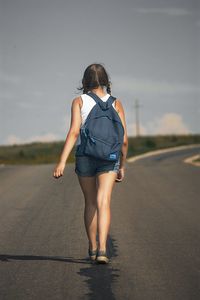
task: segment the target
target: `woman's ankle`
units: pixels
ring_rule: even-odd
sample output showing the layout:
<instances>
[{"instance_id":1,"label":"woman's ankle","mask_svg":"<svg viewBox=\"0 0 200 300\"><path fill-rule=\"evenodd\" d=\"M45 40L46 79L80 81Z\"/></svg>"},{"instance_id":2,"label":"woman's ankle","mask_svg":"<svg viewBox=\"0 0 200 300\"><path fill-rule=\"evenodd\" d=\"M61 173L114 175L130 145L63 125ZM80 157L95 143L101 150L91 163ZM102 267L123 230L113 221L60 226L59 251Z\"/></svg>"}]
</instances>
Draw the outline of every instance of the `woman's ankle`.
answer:
<instances>
[{"instance_id":1,"label":"woman's ankle","mask_svg":"<svg viewBox=\"0 0 200 300\"><path fill-rule=\"evenodd\" d=\"M106 251L106 246L99 246L98 249L100 251Z\"/></svg>"},{"instance_id":2,"label":"woman's ankle","mask_svg":"<svg viewBox=\"0 0 200 300\"><path fill-rule=\"evenodd\" d=\"M97 244L95 243L90 243L89 241L89 249L92 250L92 251L97 249Z\"/></svg>"}]
</instances>

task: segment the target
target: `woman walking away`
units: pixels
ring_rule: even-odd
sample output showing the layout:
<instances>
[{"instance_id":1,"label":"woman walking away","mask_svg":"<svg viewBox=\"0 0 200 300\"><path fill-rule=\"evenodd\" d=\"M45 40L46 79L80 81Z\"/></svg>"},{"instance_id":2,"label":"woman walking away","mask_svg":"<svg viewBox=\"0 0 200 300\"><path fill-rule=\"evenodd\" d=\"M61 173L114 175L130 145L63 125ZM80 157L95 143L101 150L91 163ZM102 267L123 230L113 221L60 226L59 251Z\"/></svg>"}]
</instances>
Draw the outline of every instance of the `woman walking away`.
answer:
<instances>
[{"instance_id":1,"label":"woman walking away","mask_svg":"<svg viewBox=\"0 0 200 300\"><path fill-rule=\"evenodd\" d=\"M109 78L105 68L100 64L91 64L85 70L82 81L82 87L78 89L83 91L83 94L73 100L71 108L71 123L59 162L56 166L53 172L53 177L58 178L64 174L64 170L68 157L74 146L76 146L75 159L75 171L78 177L78 180L85 199L84 220L88 241L88 253L91 260L100 263L108 263L109 259L107 255L106 246L108 233L110 228L110 223L111 217L110 206L112 190L115 182L122 182L125 172L125 166L128 144L127 134L124 110L121 101L112 96ZM98 234L98 246L97 243L97 232Z\"/></svg>"}]
</instances>

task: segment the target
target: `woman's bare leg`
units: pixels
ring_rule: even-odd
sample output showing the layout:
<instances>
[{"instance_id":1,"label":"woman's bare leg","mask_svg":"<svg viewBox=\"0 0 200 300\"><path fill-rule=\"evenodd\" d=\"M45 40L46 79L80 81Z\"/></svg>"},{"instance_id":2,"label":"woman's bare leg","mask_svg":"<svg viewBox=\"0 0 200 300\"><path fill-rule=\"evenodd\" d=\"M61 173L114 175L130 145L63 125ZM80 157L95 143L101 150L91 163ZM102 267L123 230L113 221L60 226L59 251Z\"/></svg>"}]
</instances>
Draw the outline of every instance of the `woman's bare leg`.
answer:
<instances>
[{"instance_id":1,"label":"woman's bare leg","mask_svg":"<svg viewBox=\"0 0 200 300\"><path fill-rule=\"evenodd\" d=\"M91 250L95 250L97 247L96 241L97 229L97 195L96 178L94 177L88 177L78 176L79 182L84 195L85 200L84 219L85 227L89 242L89 246Z\"/></svg>"},{"instance_id":2,"label":"woman's bare leg","mask_svg":"<svg viewBox=\"0 0 200 300\"><path fill-rule=\"evenodd\" d=\"M111 218L110 205L112 191L117 174L114 172L108 172L106 173L102 173L97 176L98 187L97 198L98 221L98 225L99 245L99 250L106 250L106 246L107 236L109 231Z\"/></svg>"}]
</instances>

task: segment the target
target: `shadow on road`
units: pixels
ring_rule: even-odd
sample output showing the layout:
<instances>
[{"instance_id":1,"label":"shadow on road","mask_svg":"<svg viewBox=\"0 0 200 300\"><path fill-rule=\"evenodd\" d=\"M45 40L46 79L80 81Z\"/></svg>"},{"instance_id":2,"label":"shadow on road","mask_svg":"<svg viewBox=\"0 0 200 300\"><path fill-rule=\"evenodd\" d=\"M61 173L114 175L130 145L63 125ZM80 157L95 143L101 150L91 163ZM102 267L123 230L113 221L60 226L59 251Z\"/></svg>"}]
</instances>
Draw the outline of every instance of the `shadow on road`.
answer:
<instances>
[{"instance_id":1,"label":"shadow on road","mask_svg":"<svg viewBox=\"0 0 200 300\"><path fill-rule=\"evenodd\" d=\"M24 255L0 254L0 260L4 263L8 263L13 261L11 260L32 261L57 261L70 263L83 264L87 265L87 266L79 269L78 275L83 276L85 282L89 291L86 295L83 295L83 299L94 299L96 300L101 299L108 300L106 299L112 300L116 299L113 293L112 285L116 281L119 276L119 269L113 267L112 262L112 258L117 257L117 247L115 241L115 239L108 235L107 244L107 250L108 256L110 260L110 263L105 265L101 264L93 263L87 258L79 258L56 256L52 256L30 255Z\"/></svg>"},{"instance_id":2,"label":"shadow on road","mask_svg":"<svg viewBox=\"0 0 200 300\"><path fill-rule=\"evenodd\" d=\"M72 257L68 257L52 256L27 255L16 255L4 254L0 254L0 261L7 262L14 259L15 260L45 260L60 261L72 263L89 264L90 262L84 259L76 259Z\"/></svg>"},{"instance_id":3,"label":"shadow on road","mask_svg":"<svg viewBox=\"0 0 200 300\"><path fill-rule=\"evenodd\" d=\"M79 273L78 274L81 276L87 277L84 280L87 285L89 289L89 293L85 295L83 295L83 299L96 300L100 299L109 300L114 300L116 299L113 293L112 286L112 284L116 281L119 276L118 272L120 270L112 267L112 263L110 261L110 263L106 265L98 264L92 264L91 267L81 268ZM117 257L117 247L115 241L114 237L113 239L109 234L107 242L108 256L111 261L112 257Z\"/></svg>"}]
</instances>

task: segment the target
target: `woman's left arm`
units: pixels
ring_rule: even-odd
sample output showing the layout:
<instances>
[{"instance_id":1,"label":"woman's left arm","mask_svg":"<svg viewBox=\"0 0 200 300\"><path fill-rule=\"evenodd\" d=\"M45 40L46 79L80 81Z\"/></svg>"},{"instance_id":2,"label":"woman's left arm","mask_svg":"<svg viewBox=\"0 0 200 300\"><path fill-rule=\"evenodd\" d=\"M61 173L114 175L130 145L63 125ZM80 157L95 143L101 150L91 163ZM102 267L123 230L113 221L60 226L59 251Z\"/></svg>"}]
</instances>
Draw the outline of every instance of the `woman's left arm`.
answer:
<instances>
[{"instance_id":1,"label":"woman's left arm","mask_svg":"<svg viewBox=\"0 0 200 300\"><path fill-rule=\"evenodd\" d=\"M122 147L121 151L120 164L119 171L117 175L116 182L120 182L123 180L125 171L125 167L126 159L128 148L128 141L127 130L125 116L124 110L120 100L118 100L120 99L116 100L116 108L123 125L124 129L124 138Z\"/></svg>"},{"instance_id":2,"label":"woman's left arm","mask_svg":"<svg viewBox=\"0 0 200 300\"><path fill-rule=\"evenodd\" d=\"M80 105L80 97L76 97L72 102L71 111L71 121L70 128L68 132L64 146L60 158L59 162L56 166L52 175L56 178L58 178L63 175L63 174L67 159L68 159L69 155L72 150L77 139L80 131L81 122Z\"/></svg>"},{"instance_id":3,"label":"woman's left arm","mask_svg":"<svg viewBox=\"0 0 200 300\"><path fill-rule=\"evenodd\" d=\"M122 104L120 100L118 98L117 102L117 106L116 108L123 125L124 129L124 138L122 148L122 155L120 161L120 168L123 168L125 165L126 159L128 148L128 142L127 129L125 117L124 109Z\"/></svg>"}]
</instances>

